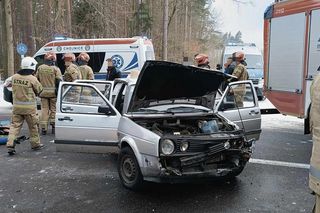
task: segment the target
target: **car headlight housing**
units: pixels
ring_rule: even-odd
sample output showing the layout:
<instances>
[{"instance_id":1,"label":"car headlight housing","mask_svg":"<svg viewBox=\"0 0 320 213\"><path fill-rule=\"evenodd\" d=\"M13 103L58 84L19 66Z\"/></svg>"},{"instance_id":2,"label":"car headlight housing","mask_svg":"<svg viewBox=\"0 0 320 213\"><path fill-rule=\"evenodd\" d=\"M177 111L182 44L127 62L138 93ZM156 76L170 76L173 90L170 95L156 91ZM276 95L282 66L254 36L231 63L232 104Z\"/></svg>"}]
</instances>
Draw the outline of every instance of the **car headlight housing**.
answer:
<instances>
[{"instance_id":1,"label":"car headlight housing","mask_svg":"<svg viewBox=\"0 0 320 213\"><path fill-rule=\"evenodd\" d=\"M182 141L180 144L180 151L184 152L187 151L188 147L189 149L189 145L188 141Z\"/></svg>"},{"instance_id":2,"label":"car headlight housing","mask_svg":"<svg viewBox=\"0 0 320 213\"><path fill-rule=\"evenodd\" d=\"M160 144L161 151L163 154L168 155L172 154L174 152L175 146L173 141L169 139L165 139L161 141L161 146Z\"/></svg>"}]
</instances>

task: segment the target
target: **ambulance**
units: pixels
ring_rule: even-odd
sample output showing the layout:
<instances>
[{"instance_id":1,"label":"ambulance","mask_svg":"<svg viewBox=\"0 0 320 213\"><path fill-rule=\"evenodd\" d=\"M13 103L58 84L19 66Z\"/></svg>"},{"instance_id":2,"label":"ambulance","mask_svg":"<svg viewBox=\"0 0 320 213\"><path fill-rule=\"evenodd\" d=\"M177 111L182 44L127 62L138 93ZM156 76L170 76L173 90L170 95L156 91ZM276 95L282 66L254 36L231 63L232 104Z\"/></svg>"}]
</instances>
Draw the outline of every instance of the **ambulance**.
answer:
<instances>
[{"instance_id":1,"label":"ambulance","mask_svg":"<svg viewBox=\"0 0 320 213\"><path fill-rule=\"evenodd\" d=\"M134 37L130 38L86 39L69 39L52 41L44 45L34 56L40 66L44 60L44 55L51 50L57 54L57 65L61 70L63 74L65 70L64 62L62 59L64 53L71 52L77 55L82 52L87 52L90 57L89 65L94 71L96 80L106 80L107 64L106 59L111 58L117 69L121 71L123 77L125 77L133 70L141 70L146 60L154 60L155 57L153 45L151 40L145 37Z\"/></svg>"},{"instance_id":2,"label":"ambulance","mask_svg":"<svg viewBox=\"0 0 320 213\"><path fill-rule=\"evenodd\" d=\"M310 88L315 75L319 74L320 66L320 0L292 0L280 1L278 0L266 9L264 16L264 85L265 95L282 114L290 115L305 119L305 133L309 133L310 92Z\"/></svg>"}]
</instances>

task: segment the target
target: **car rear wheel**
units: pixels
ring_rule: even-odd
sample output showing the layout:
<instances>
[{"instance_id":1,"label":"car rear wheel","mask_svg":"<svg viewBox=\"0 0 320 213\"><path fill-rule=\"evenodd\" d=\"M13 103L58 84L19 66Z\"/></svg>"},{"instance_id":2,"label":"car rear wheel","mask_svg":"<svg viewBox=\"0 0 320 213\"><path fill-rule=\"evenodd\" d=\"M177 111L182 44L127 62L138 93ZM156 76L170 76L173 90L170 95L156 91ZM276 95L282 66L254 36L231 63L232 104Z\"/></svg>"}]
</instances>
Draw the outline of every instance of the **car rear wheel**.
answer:
<instances>
[{"instance_id":1,"label":"car rear wheel","mask_svg":"<svg viewBox=\"0 0 320 213\"><path fill-rule=\"evenodd\" d=\"M143 178L140 169L139 165L133 152L131 148L129 147L125 147L121 149L118 160L118 170L119 176L121 181L124 186L125 187L132 190L137 190L141 189L143 181Z\"/></svg>"}]
</instances>

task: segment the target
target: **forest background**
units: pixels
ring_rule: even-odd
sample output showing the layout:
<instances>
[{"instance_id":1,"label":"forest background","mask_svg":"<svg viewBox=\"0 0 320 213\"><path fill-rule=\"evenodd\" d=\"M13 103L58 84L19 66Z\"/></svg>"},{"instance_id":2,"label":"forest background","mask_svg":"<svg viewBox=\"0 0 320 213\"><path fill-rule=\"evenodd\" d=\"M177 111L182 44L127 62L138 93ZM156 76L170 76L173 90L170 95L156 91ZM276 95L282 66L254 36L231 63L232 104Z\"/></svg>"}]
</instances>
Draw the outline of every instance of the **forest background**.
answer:
<instances>
[{"instance_id":1,"label":"forest background","mask_svg":"<svg viewBox=\"0 0 320 213\"><path fill-rule=\"evenodd\" d=\"M28 50L27 55L31 56L46 43L53 40L57 34L73 38L118 38L138 36L146 36L151 39L154 45L156 60L166 60L180 63L184 60L192 61L194 55L201 52L209 55L212 68L220 61L220 57L224 44L231 42L242 42L240 31L234 36L229 33L219 33L219 15L214 11L213 0L95 0L0 0L0 72L3 78L11 75L19 69L20 57L16 50L17 44L22 43L27 44ZM166 32L167 37L165 41L164 32Z\"/></svg>"}]
</instances>

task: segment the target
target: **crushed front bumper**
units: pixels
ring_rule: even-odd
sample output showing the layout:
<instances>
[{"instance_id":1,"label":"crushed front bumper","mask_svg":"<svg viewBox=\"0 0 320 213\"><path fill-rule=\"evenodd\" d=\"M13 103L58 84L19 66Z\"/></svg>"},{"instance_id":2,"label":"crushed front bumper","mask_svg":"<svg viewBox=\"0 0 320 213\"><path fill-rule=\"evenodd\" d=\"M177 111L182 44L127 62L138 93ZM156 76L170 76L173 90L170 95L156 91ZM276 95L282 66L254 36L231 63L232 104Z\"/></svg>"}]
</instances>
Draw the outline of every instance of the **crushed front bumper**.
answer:
<instances>
[{"instance_id":1,"label":"crushed front bumper","mask_svg":"<svg viewBox=\"0 0 320 213\"><path fill-rule=\"evenodd\" d=\"M226 147L224 143L218 144L210 147L208 151L185 156L181 155L177 156L164 156L160 157L161 166L162 164L160 175L161 182L179 182L196 178L203 178L224 177L229 175L233 175L235 176L241 172L246 164L250 158L252 153L252 147L253 141L248 141L250 142L245 142L241 148L232 148Z\"/></svg>"}]
</instances>

